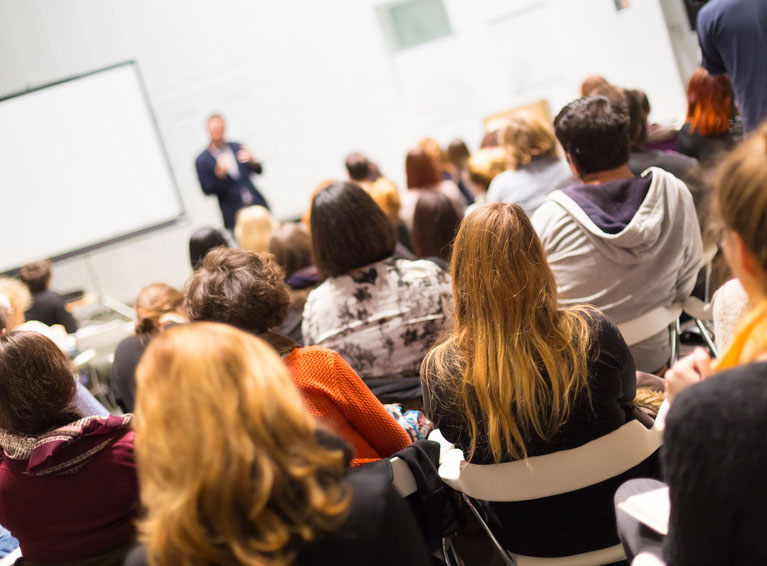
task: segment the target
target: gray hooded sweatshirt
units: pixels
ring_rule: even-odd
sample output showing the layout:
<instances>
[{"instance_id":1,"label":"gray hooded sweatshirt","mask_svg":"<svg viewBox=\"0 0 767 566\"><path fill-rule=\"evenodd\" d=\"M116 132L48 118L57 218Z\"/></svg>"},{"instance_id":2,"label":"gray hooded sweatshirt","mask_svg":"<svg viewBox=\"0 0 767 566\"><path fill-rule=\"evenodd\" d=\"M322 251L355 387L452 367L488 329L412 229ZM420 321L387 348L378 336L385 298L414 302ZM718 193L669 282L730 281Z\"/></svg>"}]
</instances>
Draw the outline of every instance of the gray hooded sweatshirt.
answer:
<instances>
[{"instance_id":1,"label":"gray hooded sweatshirt","mask_svg":"<svg viewBox=\"0 0 767 566\"><path fill-rule=\"evenodd\" d=\"M616 326L631 321L661 306L668 307L687 298L692 292L701 263L702 245L700 230L691 194L683 182L662 169L650 168L639 177L596 185L576 185L551 193L532 218L532 222L543 243L550 265L556 277L562 305L591 304L600 309ZM667 331L663 331L630 347L637 369L652 372L662 367L670 358L670 345Z\"/></svg>"}]
</instances>

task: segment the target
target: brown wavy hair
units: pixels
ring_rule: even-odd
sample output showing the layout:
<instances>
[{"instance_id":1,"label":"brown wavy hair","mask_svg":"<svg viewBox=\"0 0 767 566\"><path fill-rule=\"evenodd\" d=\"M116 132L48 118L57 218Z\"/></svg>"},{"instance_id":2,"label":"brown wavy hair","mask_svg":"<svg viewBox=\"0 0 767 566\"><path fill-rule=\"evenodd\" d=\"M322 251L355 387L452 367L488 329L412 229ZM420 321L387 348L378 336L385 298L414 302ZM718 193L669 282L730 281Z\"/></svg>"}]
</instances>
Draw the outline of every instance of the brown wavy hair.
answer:
<instances>
[{"instance_id":1,"label":"brown wavy hair","mask_svg":"<svg viewBox=\"0 0 767 566\"><path fill-rule=\"evenodd\" d=\"M182 293L173 287L164 283L155 283L144 287L140 292L136 300L134 307L137 317L135 332L139 335L153 335L158 333L161 329L160 319L165 315L171 313L183 314L183 308L184 298Z\"/></svg>"},{"instance_id":2,"label":"brown wavy hair","mask_svg":"<svg viewBox=\"0 0 767 566\"><path fill-rule=\"evenodd\" d=\"M142 502L147 512L137 525L151 565L219 566L224 565L269 566L290 565L300 544L315 539L320 533L337 528L347 512L350 497L344 483L345 469L343 450L328 449L319 443L316 420L305 410L301 398L280 358L264 341L227 325L212 323L199 323L171 328L151 341L137 369L136 452Z\"/></svg>"},{"instance_id":3,"label":"brown wavy hair","mask_svg":"<svg viewBox=\"0 0 767 566\"><path fill-rule=\"evenodd\" d=\"M489 445L494 462L527 457L526 442L533 438L550 439L567 420L577 396L587 390L587 355L590 339L586 308L560 309L555 278L547 263L542 245L527 216L519 206L497 203L480 206L463 220L454 243L451 265L454 305L454 326L448 338L429 352L422 366L422 380L430 390L436 386L449 394L455 407L464 415L471 437L468 458L472 457L479 443ZM456 367L461 374L460 381L455 378Z\"/></svg>"},{"instance_id":4,"label":"brown wavy hair","mask_svg":"<svg viewBox=\"0 0 767 566\"><path fill-rule=\"evenodd\" d=\"M225 323L250 332L261 333L280 325L287 315L290 302L288 288L285 282L285 273L270 253L261 254L229 248L214 248L205 257L201 265L187 282L185 292L187 313L191 321L211 321Z\"/></svg>"}]
</instances>

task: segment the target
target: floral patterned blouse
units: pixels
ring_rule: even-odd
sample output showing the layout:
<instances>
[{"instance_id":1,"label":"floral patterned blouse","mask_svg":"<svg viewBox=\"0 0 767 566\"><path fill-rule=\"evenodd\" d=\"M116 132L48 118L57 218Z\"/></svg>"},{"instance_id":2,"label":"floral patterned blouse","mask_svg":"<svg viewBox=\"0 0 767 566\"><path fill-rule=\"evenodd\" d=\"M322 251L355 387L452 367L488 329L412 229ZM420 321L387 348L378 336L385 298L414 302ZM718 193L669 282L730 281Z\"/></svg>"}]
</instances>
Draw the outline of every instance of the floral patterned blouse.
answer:
<instances>
[{"instance_id":1,"label":"floral patterned blouse","mask_svg":"<svg viewBox=\"0 0 767 566\"><path fill-rule=\"evenodd\" d=\"M392 257L343 275L329 278L309 294L304 308L302 329L305 345L318 344L337 351L363 378L415 377L419 375L420 364L428 351L445 329L451 315L452 301L450 276L443 268L428 260L411 261Z\"/></svg>"}]
</instances>

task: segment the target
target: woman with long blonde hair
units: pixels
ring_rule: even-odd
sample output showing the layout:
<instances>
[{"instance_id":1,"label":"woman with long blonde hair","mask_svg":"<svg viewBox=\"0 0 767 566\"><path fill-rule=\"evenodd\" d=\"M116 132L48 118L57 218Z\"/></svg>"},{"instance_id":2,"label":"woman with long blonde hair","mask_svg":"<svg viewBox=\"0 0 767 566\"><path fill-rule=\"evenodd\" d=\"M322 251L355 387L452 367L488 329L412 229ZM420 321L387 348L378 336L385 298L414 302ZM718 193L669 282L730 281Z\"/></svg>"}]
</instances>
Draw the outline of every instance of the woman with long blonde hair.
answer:
<instances>
[{"instance_id":1,"label":"woman with long blonde hair","mask_svg":"<svg viewBox=\"0 0 767 566\"><path fill-rule=\"evenodd\" d=\"M508 462L577 447L619 428L631 418L628 408L636 393L636 376L632 357L617 328L598 311L587 307L559 308L556 281L546 261L542 245L524 211L519 206L496 203L480 206L464 219L455 240L451 262L455 324L446 339L430 351L421 368L425 411L445 438L463 450L467 460L478 465ZM623 480L617 479L568 494L527 502L495 505L508 549L534 556L576 554L616 544L612 504L613 491ZM655 464L652 460L629 472L653 475Z\"/></svg>"},{"instance_id":2,"label":"woman with long blonde hair","mask_svg":"<svg viewBox=\"0 0 767 566\"><path fill-rule=\"evenodd\" d=\"M346 477L348 450L342 441L320 428L303 406L302 401L277 353L265 341L230 326L216 323L198 323L165 331L151 342L137 370L136 446L142 502L146 511L138 526L143 547L130 557L128 564L204 566L342 564L362 559L371 564L386 564L396 558L410 564L428 564L427 556L410 511L388 482L371 476Z\"/></svg>"}]
</instances>

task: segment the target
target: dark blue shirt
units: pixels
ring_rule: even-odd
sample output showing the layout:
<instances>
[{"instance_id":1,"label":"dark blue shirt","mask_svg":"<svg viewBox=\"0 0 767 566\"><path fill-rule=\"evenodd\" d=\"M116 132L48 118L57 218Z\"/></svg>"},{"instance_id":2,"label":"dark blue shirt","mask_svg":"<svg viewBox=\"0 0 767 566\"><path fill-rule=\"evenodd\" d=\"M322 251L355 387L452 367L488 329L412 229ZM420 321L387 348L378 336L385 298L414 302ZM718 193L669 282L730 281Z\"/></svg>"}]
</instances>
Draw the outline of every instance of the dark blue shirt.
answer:
<instances>
[{"instance_id":1,"label":"dark blue shirt","mask_svg":"<svg viewBox=\"0 0 767 566\"><path fill-rule=\"evenodd\" d=\"M745 131L754 131L767 116L767 0L710 0L699 13L697 23L698 37L702 53L702 66L712 75L727 74L733 86L736 100L743 118Z\"/></svg>"}]
</instances>

